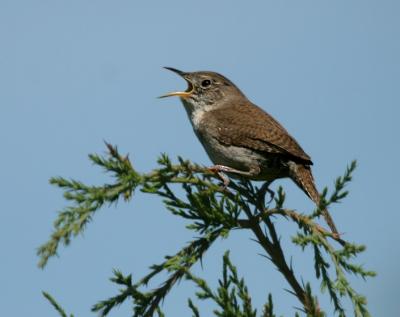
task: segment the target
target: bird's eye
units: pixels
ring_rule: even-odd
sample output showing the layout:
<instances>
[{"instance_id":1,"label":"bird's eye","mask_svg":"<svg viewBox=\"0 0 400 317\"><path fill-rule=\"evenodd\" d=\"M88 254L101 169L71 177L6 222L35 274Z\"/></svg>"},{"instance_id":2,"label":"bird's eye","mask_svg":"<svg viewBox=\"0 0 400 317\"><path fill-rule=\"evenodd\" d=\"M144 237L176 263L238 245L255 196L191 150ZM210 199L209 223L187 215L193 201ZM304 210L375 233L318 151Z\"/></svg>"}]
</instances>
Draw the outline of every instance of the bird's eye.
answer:
<instances>
[{"instance_id":1,"label":"bird's eye","mask_svg":"<svg viewBox=\"0 0 400 317\"><path fill-rule=\"evenodd\" d=\"M207 79L206 79L201 82L201 86L205 88L210 86L211 85L211 81Z\"/></svg>"}]
</instances>

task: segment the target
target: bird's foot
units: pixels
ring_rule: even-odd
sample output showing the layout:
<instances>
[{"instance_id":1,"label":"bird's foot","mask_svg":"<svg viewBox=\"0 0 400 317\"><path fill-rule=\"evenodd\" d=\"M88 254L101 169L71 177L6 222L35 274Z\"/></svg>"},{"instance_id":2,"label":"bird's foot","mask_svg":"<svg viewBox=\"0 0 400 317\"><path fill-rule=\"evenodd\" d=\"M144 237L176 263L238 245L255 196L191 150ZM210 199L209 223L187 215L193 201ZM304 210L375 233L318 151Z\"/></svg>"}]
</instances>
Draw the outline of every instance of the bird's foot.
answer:
<instances>
[{"instance_id":1,"label":"bird's foot","mask_svg":"<svg viewBox=\"0 0 400 317\"><path fill-rule=\"evenodd\" d=\"M229 193L228 186L230 182L230 181L229 177L223 172L230 172L231 170L231 168L221 165L215 165L208 168L208 170L212 172L217 174L220 179L222 180L223 184L223 186L221 186L222 191Z\"/></svg>"}]
</instances>

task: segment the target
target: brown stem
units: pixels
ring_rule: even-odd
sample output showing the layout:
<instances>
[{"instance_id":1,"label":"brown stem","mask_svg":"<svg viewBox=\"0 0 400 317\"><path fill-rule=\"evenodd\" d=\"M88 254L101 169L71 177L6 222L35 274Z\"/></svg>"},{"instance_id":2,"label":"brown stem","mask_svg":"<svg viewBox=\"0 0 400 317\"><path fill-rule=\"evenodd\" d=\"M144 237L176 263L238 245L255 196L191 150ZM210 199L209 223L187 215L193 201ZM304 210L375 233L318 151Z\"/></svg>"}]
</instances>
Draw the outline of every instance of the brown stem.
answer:
<instances>
[{"instance_id":1,"label":"brown stem","mask_svg":"<svg viewBox=\"0 0 400 317\"><path fill-rule=\"evenodd\" d=\"M283 275L291 287L294 293L299 300L302 304L305 311L313 316L320 316L319 309L315 310L310 299L303 288L297 280L292 269L288 265L286 261L281 247L274 242L271 242L266 235L265 236L258 224L253 224L251 229L257 238L260 244L264 249L270 257L271 260Z\"/></svg>"},{"instance_id":2,"label":"brown stem","mask_svg":"<svg viewBox=\"0 0 400 317\"><path fill-rule=\"evenodd\" d=\"M270 258L270 259L282 274L289 284L293 291L293 293L303 305L304 310L308 315L318 317L323 316L318 306L315 306L312 299L298 281L292 269L287 263L274 225L271 221L269 217L272 214L267 214L264 207L257 204L258 199L252 203L257 207L259 214L253 215L250 210L244 210L248 218L246 225L252 230L261 246L262 246ZM267 225L270 236L269 238L265 232L265 235L259 224L261 220Z\"/></svg>"},{"instance_id":3,"label":"brown stem","mask_svg":"<svg viewBox=\"0 0 400 317\"><path fill-rule=\"evenodd\" d=\"M342 246L346 245L346 241L340 238L340 236L325 229L321 226L316 223L309 217L302 215L298 213L293 210L276 208L272 209L264 209L255 216L259 222L263 221L271 215L276 214L289 217L298 223L302 223L306 225L311 229L314 233L321 234L326 237L329 237L341 244Z\"/></svg>"}]
</instances>

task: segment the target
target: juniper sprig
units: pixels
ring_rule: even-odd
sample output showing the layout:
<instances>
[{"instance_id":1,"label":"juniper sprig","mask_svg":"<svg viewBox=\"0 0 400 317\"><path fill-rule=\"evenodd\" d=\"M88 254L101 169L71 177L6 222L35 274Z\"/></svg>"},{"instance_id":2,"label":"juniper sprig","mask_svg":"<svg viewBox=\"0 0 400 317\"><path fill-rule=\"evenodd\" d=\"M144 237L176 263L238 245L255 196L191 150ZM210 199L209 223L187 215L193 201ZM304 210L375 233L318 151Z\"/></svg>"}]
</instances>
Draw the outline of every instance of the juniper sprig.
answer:
<instances>
[{"instance_id":1,"label":"juniper sprig","mask_svg":"<svg viewBox=\"0 0 400 317\"><path fill-rule=\"evenodd\" d=\"M349 242L327 230L316 222L323 209L341 201L348 195L345 187L351 180L357 164L353 161L342 176L337 179L332 193L328 196L328 189L324 189L320 206L311 214L302 213L284 207L285 195L283 189L279 188L272 203L265 204L265 192L248 180L231 181L226 189L220 186L218 176L203 167L181 158L174 164L165 153L158 160L159 167L147 173L140 173L135 170L128 156L121 155L116 147L106 143L108 151L105 156L89 155L90 161L112 175L112 182L101 185L87 185L81 182L60 177L50 179L50 183L63 189L65 198L72 203L59 213L54 223L54 229L48 241L38 248L39 266L44 268L51 257L55 256L61 245L69 245L74 237L82 233L99 210L120 200L129 201L137 190L161 197L167 210L174 215L188 220L187 229L193 231L197 237L181 248L176 254L167 256L160 264L152 265L148 274L134 282L131 274L125 275L116 270L111 281L120 287L118 294L95 304L92 309L104 317L113 309L127 300L132 300L134 317L164 316L160 305L180 279L191 280L200 290L195 296L200 300L211 300L216 305L215 316L271 317L276 316L271 294L259 314L252 304L251 297L244 281L238 274L227 253L223 257L223 273L216 291L211 290L206 281L192 274L191 268L201 260L216 240L228 237L231 230L249 230L263 250L264 254L285 278L289 287L288 291L297 298L301 306L300 311L296 311L296 317L303 313L308 316L327 316L320 306L318 298L308 282L303 282L287 259L275 222L280 221L278 217L296 224L298 231L293 233L291 241L302 249L311 248L314 253L315 278L320 281L322 293L326 291L338 316L348 316L342 304L343 297L347 297L353 305L354 317L370 317L366 305L366 299L354 290L348 279L349 273L365 279L376 274L351 261L366 247ZM158 287L150 288L150 282L161 273L168 276ZM61 316L66 316L65 312L48 293L43 293ZM200 311L189 298L188 305L193 316L200 317ZM175 191L176 186L180 186L183 191Z\"/></svg>"}]
</instances>

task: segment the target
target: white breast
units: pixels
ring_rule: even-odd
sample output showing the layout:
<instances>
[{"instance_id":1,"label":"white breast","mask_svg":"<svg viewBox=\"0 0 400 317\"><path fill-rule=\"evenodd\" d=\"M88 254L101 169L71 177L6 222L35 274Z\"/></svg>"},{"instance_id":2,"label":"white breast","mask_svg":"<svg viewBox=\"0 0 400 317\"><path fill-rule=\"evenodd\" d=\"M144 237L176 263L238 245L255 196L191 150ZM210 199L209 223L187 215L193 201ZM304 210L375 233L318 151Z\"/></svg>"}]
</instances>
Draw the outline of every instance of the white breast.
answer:
<instances>
[{"instance_id":1,"label":"white breast","mask_svg":"<svg viewBox=\"0 0 400 317\"><path fill-rule=\"evenodd\" d=\"M197 128L200 124L200 121L201 123L203 117L206 112L205 108L200 110L194 110L190 115L190 119L194 128L197 129Z\"/></svg>"},{"instance_id":2,"label":"white breast","mask_svg":"<svg viewBox=\"0 0 400 317\"><path fill-rule=\"evenodd\" d=\"M196 107L195 107L190 103L186 102L186 100L182 100L184 106L188 116L190 120L195 131L197 130L206 112L210 111L213 107L209 105L203 105L201 104Z\"/></svg>"}]
</instances>

